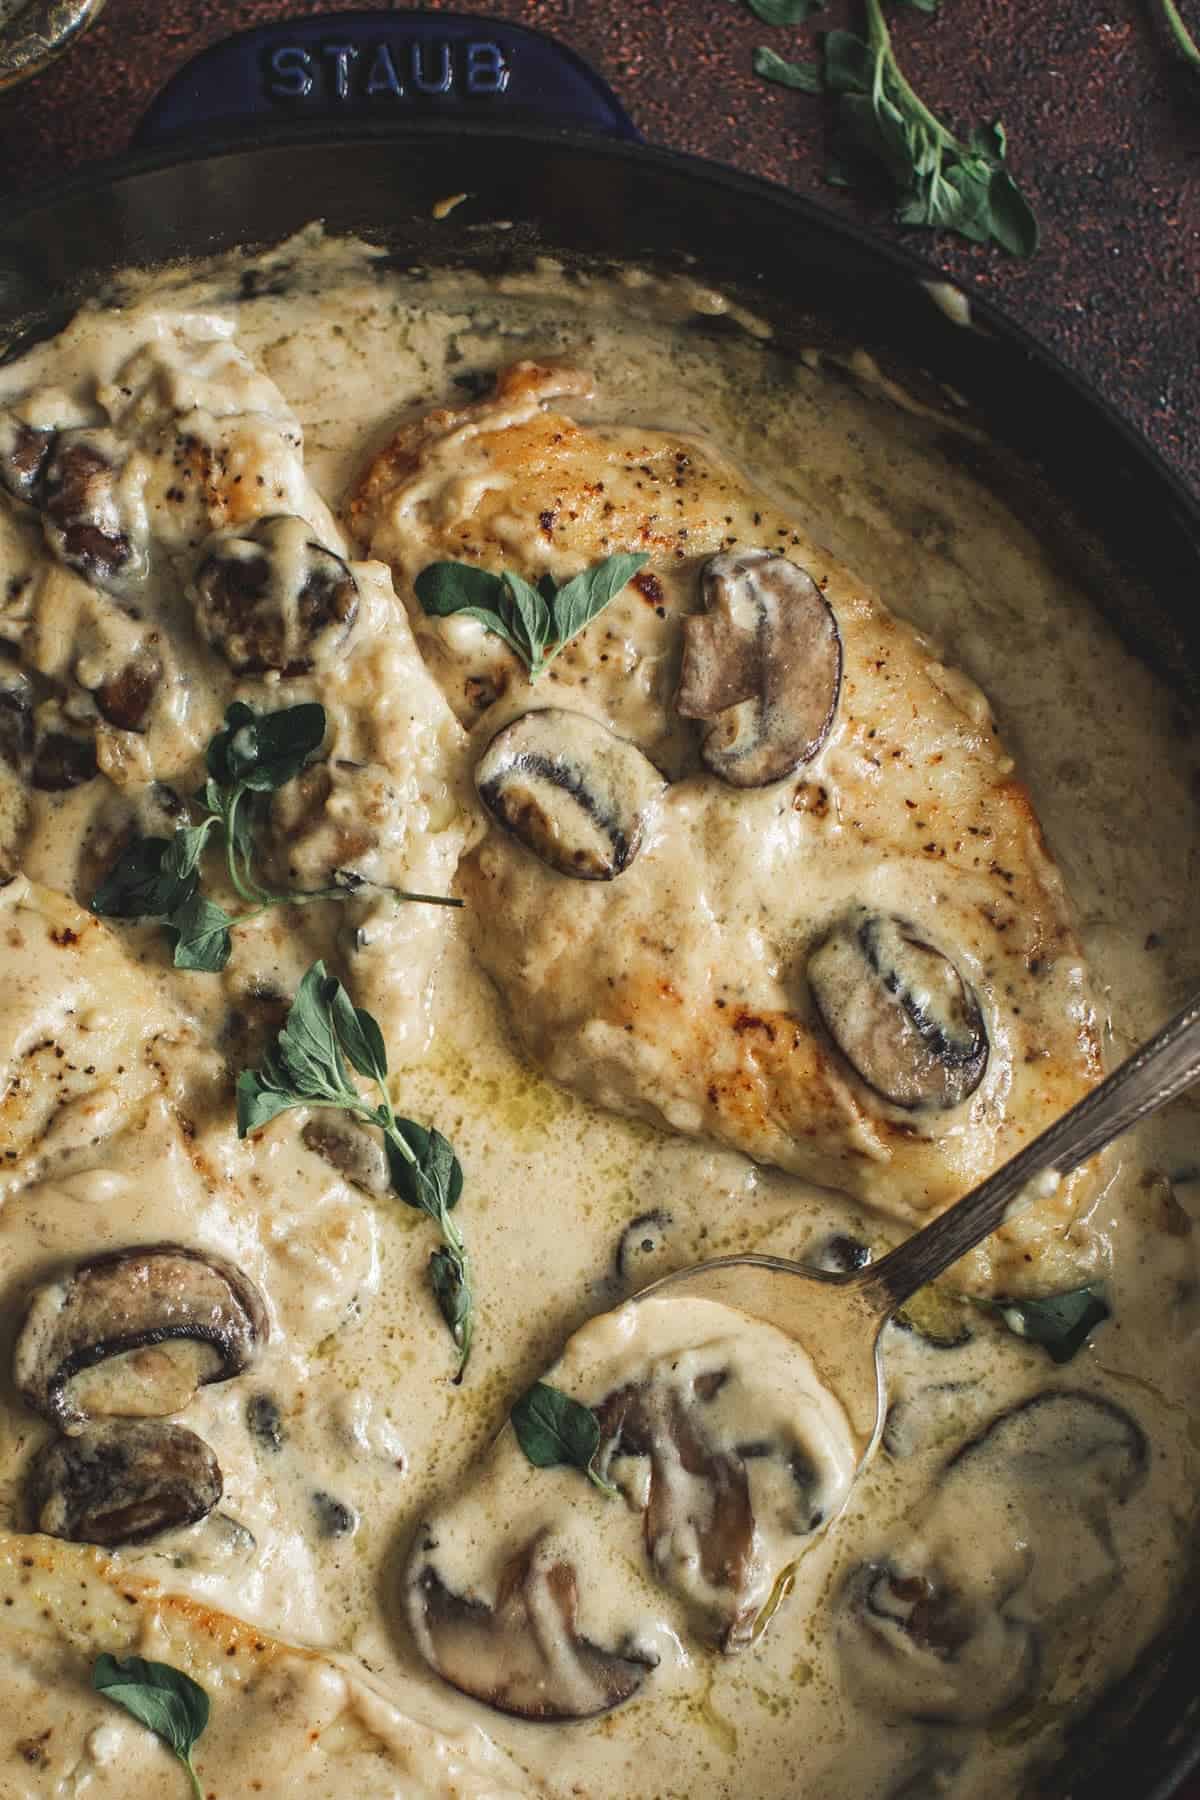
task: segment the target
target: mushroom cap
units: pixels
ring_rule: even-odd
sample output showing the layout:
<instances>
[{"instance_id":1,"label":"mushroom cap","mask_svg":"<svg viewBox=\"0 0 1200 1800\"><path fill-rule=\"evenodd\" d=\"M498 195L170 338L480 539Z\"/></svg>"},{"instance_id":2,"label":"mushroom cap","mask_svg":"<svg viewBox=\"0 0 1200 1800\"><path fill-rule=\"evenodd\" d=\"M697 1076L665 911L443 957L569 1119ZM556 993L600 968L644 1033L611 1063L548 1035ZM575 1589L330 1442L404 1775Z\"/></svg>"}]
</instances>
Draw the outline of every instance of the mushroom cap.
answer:
<instances>
[{"instance_id":1,"label":"mushroom cap","mask_svg":"<svg viewBox=\"0 0 1200 1800\"><path fill-rule=\"evenodd\" d=\"M163 668L161 658L152 650L142 649L114 674L106 678L94 692L97 708L104 719L121 730L140 731L144 729L148 712L162 678Z\"/></svg>"},{"instance_id":2,"label":"mushroom cap","mask_svg":"<svg viewBox=\"0 0 1200 1800\"><path fill-rule=\"evenodd\" d=\"M44 535L52 552L63 564L97 587L120 590L140 580L148 570L148 559L139 501L126 487L125 476L130 454L127 444L112 430L86 427L58 432L48 453L36 498L42 517Z\"/></svg>"},{"instance_id":3,"label":"mushroom cap","mask_svg":"<svg viewBox=\"0 0 1200 1800\"><path fill-rule=\"evenodd\" d=\"M197 622L204 635L237 674L258 674L270 669L293 676L310 671L320 652L332 649L345 638L359 610L359 589L351 568L341 556L318 541L306 519L287 514L262 517L244 534L220 534L212 540L197 572L192 593Z\"/></svg>"},{"instance_id":4,"label":"mushroom cap","mask_svg":"<svg viewBox=\"0 0 1200 1800\"><path fill-rule=\"evenodd\" d=\"M908 1110L952 1108L968 1098L983 1078L990 1048L979 1002L954 963L922 936L918 927L903 919L858 908L837 922L808 959L807 974L816 1010L834 1043L862 1081L891 1104Z\"/></svg>"},{"instance_id":5,"label":"mushroom cap","mask_svg":"<svg viewBox=\"0 0 1200 1800\"><path fill-rule=\"evenodd\" d=\"M142 1542L166 1530L193 1523L204 1517L221 1498L224 1482L213 1450L193 1432L176 1424L151 1420L89 1427L77 1436L50 1440L34 1459L30 1472L29 1497L35 1529L67 1540L110 1546Z\"/></svg>"},{"instance_id":6,"label":"mushroom cap","mask_svg":"<svg viewBox=\"0 0 1200 1800\"><path fill-rule=\"evenodd\" d=\"M706 611L684 620L683 659L676 705L680 715L710 722L700 750L705 763L720 779L737 788L761 787L779 780L816 755L831 730L841 687L842 647L835 616L809 573L775 551L753 549L714 557L704 567L701 584Z\"/></svg>"},{"instance_id":7,"label":"mushroom cap","mask_svg":"<svg viewBox=\"0 0 1200 1800\"><path fill-rule=\"evenodd\" d=\"M999 1414L974 1438L957 1449L948 1466L948 1473L987 1461L995 1465L1002 1460L1023 1482L1054 1486L1065 1481L1078 1499L1088 1487L1121 1504L1143 1483L1149 1464L1149 1446L1142 1428L1121 1406L1099 1395L1072 1389L1051 1389L1038 1394Z\"/></svg>"},{"instance_id":8,"label":"mushroom cap","mask_svg":"<svg viewBox=\"0 0 1200 1800\"><path fill-rule=\"evenodd\" d=\"M1122 1577L1113 1537L1115 1515L1144 1482L1150 1456L1144 1431L1127 1412L1099 1395L1064 1389L1042 1392L1001 1412L943 1463L939 1482L922 1504L902 1543L852 1569L839 1597L837 1631L843 1669L849 1686L888 1716L976 1725L1031 1697L1045 1668L1053 1669L1054 1639L1065 1618L1078 1623Z\"/></svg>"},{"instance_id":9,"label":"mushroom cap","mask_svg":"<svg viewBox=\"0 0 1200 1800\"><path fill-rule=\"evenodd\" d=\"M174 1244L154 1244L104 1253L34 1291L14 1352L14 1380L25 1402L64 1431L78 1432L91 1416L160 1416L180 1410L200 1385L230 1378L248 1367L269 1334L266 1304L253 1283L223 1258Z\"/></svg>"},{"instance_id":10,"label":"mushroom cap","mask_svg":"<svg viewBox=\"0 0 1200 1800\"><path fill-rule=\"evenodd\" d=\"M421 1654L449 1684L502 1712L536 1721L561 1721L595 1716L625 1701L637 1691L653 1663L645 1656L603 1650L579 1634L577 1624L578 1589L575 1569L545 1533L538 1534L509 1560L501 1572L494 1605L449 1590L428 1554L437 1546L425 1531L409 1572L406 1597L409 1618Z\"/></svg>"},{"instance_id":11,"label":"mushroom cap","mask_svg":"<svg viewBox=\"0 0 1200 1800\"><path fill-rule=\"evenodd\" d=\"M961 1588L935 1568L907 1568L882 1559L866 1561L853 1570L841 1594L839 1638L851 1688L888 1716L957 1724L978 1724L1007 1711L1032 1693L1040 1668L1039 1637L1027 1621L1006 1611L1009 1593L980 1595Z\"/></svg>"},{"instance_id":12,"label":"mushroom cap","mask_svg":"<svg viewBox=\"0 0 1200 1800\"><path fill-rule=\"evenodd\" d=\"M497 822L536 856L560 874L586 880L612 880L629 867L641 847L648 815L667 785L656 767L638 748L586 714L551 707L525 713L498 731L475 768L475 783L481 799Z\"/></svg>"},{"instance_id":13,"label":"mushroom cap","mask_svg":"<svg viewBox=\"0 0 1200 1800\"><path fill-rule=\"evenodd\" d=\"M31 504L35 503L55 435L53 431L32 426L7 407L0 407L0 488L14 498Z\"/></svg>"}]
</instances>

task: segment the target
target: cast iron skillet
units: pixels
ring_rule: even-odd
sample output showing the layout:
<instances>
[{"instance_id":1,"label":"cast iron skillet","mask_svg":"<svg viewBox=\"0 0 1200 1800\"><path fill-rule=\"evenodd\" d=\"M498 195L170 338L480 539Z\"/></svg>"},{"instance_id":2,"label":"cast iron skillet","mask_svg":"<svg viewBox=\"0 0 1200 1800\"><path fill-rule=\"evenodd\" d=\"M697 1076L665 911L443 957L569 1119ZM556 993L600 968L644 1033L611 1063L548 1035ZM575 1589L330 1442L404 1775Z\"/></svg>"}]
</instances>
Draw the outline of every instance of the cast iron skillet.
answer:
<instances>
[{"instance_id":1,"label":"cast iron skillet","mask_svg":"<svg viewBox=\"0 0 1200 1800\"><path fill-rule=\"evenodd\" d=\"M689 271L735 294L774 325L778 351L818 344L867 347L923 397L951 412L960 404L996 445L985 452L954 436L953 453L976 461L1087 580L1114 625L1175 688L1183 717L1200 695L1200 507L1149 447L1066 369L983 302L971 301L972 329L951 322L929 297L935 271L778 188L695 159L644 147L611 92L570 52L538 34L495 20L393 12L340 14L246 32L205 53L167 85L137 134L138 151L8 207L0 228L0 354L62 325L75 299L97 291L111 270L275 242L314 219L380 243L400 263L506 268L540 253L555 253L572 269L630 260ZM1041 1790L1054 1800L1165 1800L1200 1759L1200 1606L1194 1601L1171 1633L1074 1729L1066 1758ZM433 219L434 203L458 192L469 196L445 220ZM1180 1596L1200 1594L1194 1568L1180 1567Z\"/></svg>"}]
</instances>

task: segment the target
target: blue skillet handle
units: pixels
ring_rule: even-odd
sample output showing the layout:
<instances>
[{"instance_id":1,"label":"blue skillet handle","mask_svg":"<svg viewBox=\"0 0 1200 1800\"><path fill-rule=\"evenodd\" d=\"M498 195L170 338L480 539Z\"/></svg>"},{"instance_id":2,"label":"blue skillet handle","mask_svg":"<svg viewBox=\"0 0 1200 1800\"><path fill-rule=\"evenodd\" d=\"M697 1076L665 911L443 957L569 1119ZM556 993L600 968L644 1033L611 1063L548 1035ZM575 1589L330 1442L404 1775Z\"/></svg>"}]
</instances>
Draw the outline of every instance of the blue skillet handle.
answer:
<instances>
[{"instance_id":1,"label":"blue skillet handle","mask_svg":"<svg viewBox=\"0 0 1200 1800\"><path fill-rule=\"evenodd\" d=\"M241 134L258 124L409 122L425 117L581 129L633 140L638 132L606 83L572 50L537 31L504 21L443 12L349 11L273 23L243 31L201 52L166 82L135 131L133 146L142 150L204 137Z\"/></svg>"}]
</instances>

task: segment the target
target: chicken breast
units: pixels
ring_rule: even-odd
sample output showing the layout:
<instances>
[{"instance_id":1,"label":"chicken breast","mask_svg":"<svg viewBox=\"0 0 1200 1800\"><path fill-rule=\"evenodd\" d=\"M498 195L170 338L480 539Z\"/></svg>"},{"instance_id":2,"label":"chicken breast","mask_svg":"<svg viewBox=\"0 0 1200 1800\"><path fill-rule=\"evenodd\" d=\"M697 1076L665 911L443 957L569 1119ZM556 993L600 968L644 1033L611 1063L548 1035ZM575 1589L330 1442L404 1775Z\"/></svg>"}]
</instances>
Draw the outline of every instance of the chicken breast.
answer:
<instances>
[{"instance_id":1,"label":"chicken breast","mask_svg":"<svg viewBox=\"0 0 1200 1800\"><path fill-rule=\"evenodd\" d=\"M0 927L8 961L0 1012L0 1198L49 1157L112 1134L159 1083L158 1063L166 1045L193 1045L189 1023L173 1013L151 979L129 961L113 931L62 895L19 876L0 889Z\"/></svg>"},{"instance_id":2,"label":"chicken breast","mask_svg":"<svg viewBox=\"0 0 1200 1800\"><path fill-rule=\"evenodd\" d=\"M371 1800L499 1800L530 1792L529 1784L476 1726L438 1728L427 1694L415 1695L416 1713L378 1691L360 1665L287 1643L195 1600L173 1594L91 1548L46 1538L0 1534L0 1655L5 1671L6 1717L0 1739L0 1792L15 1797L86 1791L100 1800L138 1794L149 1800L176 1800L187 1780L171 1753L148 1729L91 1687L91 1671L98 1654L136 1655L172 1664L206 1689L212 1710L192 1756L205 1793L227 1792L228 1771L236 1771L238 1793L277 1791L278 1771L287 1767L293 1787L316 1798L351 1795Z\"/></svg>"},{"instance_id":3,"label":"chicken breast","mask_svg":"<svg viewBox=\"0 0 1200 1800\"><path fill-rule=\"evenodd\" d=\"M1083 1095L1102 1074L1096 1019L1066 892L983 694L922 635L857 582L707 443L667 432L576 423L548 402L590 392L586 376L524 363L501 377L491 398L405 426L372 464L348 504L349 527L363 550L389 561L429 664L461 718L474 721L483 796L499 825L461 869L480 959L498 984L518 1039L550 1075L605 1105L742 1150L754 1159L842 1190L903 1223L918 1225L951 1203ZM426 619L412 585L427 563L454 559L558 581L619 550L649 557L627 588L534 684L506 645L473 619ZM1101 1172L1093 1165L1008 1224L957 1273L978 1293L1044 1291L1074 1284L1101 1257L1084 1220ZM628 831L608 765L640 754L667 780L640 784L634 847L599 879L572 879L571 832ZM535 708L545 715L511 740L499 734ZM598 754L596 726L626 746ZM543 772L530 775L533 732Z\"/></svg>"}]
</instances>

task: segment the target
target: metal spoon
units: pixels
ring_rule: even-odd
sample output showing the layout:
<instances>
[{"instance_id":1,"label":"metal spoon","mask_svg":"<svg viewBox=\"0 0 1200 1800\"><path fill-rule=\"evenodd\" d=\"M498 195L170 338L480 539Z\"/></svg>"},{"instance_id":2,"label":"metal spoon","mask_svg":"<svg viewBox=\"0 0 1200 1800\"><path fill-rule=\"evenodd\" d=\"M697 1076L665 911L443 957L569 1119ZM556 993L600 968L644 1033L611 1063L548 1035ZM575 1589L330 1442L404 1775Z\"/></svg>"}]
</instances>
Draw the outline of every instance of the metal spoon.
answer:
<instances>
[{"instance_id":1,"label":"metal spoon","mask_svg":"<svg viewBox=\"0 0 1200 1800\"><path fill-rule=\"evenodd\" d=\"M716 1259L660 1279L635 1297L638 1303L652 1296L701 1298L719 1301L780 1328L803 1346L823 1383L841 1400L859 1447L858 1474L877 1446L886 1417L886 1395L882 1350L883 1328L898 1308L1003 1223L1011 1205L1036 1194L1036 1183L1049 1172L1063 1177L1141 1120L1174 1099L1200 1077L1200 1000L1198 996L1092 1092L964 1198L878 1262L851 1273L823 1272L785 1259L752 1254Z\"/></svg>"}]
</instances>

